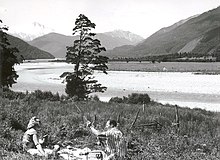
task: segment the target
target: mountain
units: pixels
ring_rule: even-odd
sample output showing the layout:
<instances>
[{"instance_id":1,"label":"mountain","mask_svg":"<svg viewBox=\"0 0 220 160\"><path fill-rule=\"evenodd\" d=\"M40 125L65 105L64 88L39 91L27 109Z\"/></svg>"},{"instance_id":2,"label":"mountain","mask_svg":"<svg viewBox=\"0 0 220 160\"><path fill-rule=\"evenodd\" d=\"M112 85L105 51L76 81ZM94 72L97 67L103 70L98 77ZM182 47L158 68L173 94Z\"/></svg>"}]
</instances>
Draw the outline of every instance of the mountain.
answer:
<instances>
[{"instance_id":1,"label":"mountain","mask_svg":"<svg viewBox=\"0 0 220 160\"><path fill-rule=\"evenodd\" d=\"M199 15L196 15L192 16L186 19L181 20L168 27L163 28L156 32L155 34L159 35L165 33L169 32L173 30L183 24L189 20L198 16Z\"/></svg>"},{"instance_id":2,"label":"mountain","mask_svg":"<svg viewBox=\"0 0 220 160\"><path fill-rule=\"evenodd\" d=\"M117 52L112 51L107 55L110 57L118 57L118 53L120 53L120 56L127 57L141 57L155 55L165 55L175 53L181 53L186 52L198 54L211 54L216 51L220 44L220 28L219 30L220 24L220 7L209 11L199 15L178 22L171 26L161 29L146 39L141 43L133 47L125 52L121 52L120 48L118 48Z\"/></svg>"},{"instance_id":3,"label":"mountain","mask_svg":"<svg viewBox=\"0 0 220 160\"><path fill-rule=\"evenodd\" d=\"M74 43L72 42L77 39L77 36L68 36L56 33L50 33L43 36L37 38L29 42L27 42L31 45L41 49L50 53L56 57L59 58L64 58L66 54L66 46L70 46ZM96 38L100 40L102 46L109 50L119 46L126 45L131 45L136 44L142 40L143 40L143 38L130 32L119 30L115 30L117 31L102 33L97 33Z\"/></svg>"},{"instance_id":4,"label":"mountain","mask_svg":"<svg viewBox=\"0 0 220 160\"><path fill-rule=\"evenodd\" d=\"M106 52L102 52L101 55L106 56L108 56L110 58L116 58L123 57L127 57L126 54L127 53L135 46L133 45L122 45L124 46L115 47L115 48L111 50L107 50Z\"/></svg>"},{"instance_id":5,"label":"mountain","mask_svg":"<svg viewBox=\"0 0 220 160\"><path fill-rule=\"evenodd\" d=\"M30 45L26 42L18 38L8 34L8 37L7 37L12 47L16 47L19 51L18 55L22 55L26 60L31 59L51 59L55 58L54 56L49 53L39 49Z\"/></svg>"},{"instance_id":6,"label":"mountain","mask_svg":"<svg viewBox=\"0 0 220 160\"><path fill-rule=\"evenodd\" d=\"M29 24L24 28L19 28L19 27L15 30L17 31L10 30L10 34L21 39L25 41L30 41L38 37L42 36L51 32L54 32L54 30L48 27L47 27L44 25L37 22L32 22L34 23Z\"/></svg>"},{"instance_id":7,"label":"mountain","mask_svg":"<svg viewBox=\"0 0 220 160\"><path fill-rule=\"evenodd\" d=\"M132 45L139 43L143 40L144 40L143 37L140 36L135 34L128 31L119 30L115 30L111 32L106 32L103 34L108 35L114 38L118 38L124 40L126 40L126 42L129 46L130 43L130 45L134 44Z\"/></svg>"},{"instance_id":8,"label":"mountain","mask_svg":"<svg viewBox=\"0 0 220 160\"><path fill-rule=\"evenodd\" d=\"M48 52L52 54L54 57L59 58L64 58L66 54L66 46L70 46L77 37L75 36L68 36L56 33L50 33L43 36L37 38L29 42L27 42L31 45L36 47L40 49Z\"/></svg>"}]
</instances>

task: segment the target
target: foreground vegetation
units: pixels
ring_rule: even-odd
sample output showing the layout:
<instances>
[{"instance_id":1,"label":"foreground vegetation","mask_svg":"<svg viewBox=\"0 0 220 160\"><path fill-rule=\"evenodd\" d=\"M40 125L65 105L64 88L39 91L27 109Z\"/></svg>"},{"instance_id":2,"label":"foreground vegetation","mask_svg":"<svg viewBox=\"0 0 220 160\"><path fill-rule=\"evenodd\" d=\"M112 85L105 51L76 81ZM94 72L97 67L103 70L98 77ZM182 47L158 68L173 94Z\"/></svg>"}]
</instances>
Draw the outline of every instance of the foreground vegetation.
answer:
<instances>
[{"instance_id":1,"label":"foreground vegetation","mask_svg":"<svg viewBox=\"0 0 220 160\"><path fill-rule=\"evenodd\" d=\"M4 97L0 98L0 117L1 121L0 128L0 155L6 159L31 159L35 158L22 152L21 143L21 139L29 119L33 116L38 116L42 122L42 135L49 134L45 148L46 147L50 148L55 144L65 147L65 145L70 143L76 147L87 147L98 150L99 146L95 144L97 138L86 128L85 121L85 117L93 122L96 118L95 124L97 128L102 129L109 118L118 119L120 112L120 128L125 134L128 146L129 156L131 160L146 159L220 159L219 148L220 136L219 138L220 124L219 113L210 112L200 109L179 108L179 117L180 121L179 128L174 124L176 117L176 113L175 106L168 105L164 105L154 102L146 102L144 109L142 104L129 104L135 101L128 101L120 103L116 103L113 98L109 103L99 102L98 97L94 97L88 101L74 101L74 99L68 99L64 96L61 98L58 94L53 95L49 92L37 91L33 93L17 93L9 92L4 94ZM138 111L140 111L136 122L131 128L131 126L134 121ZM148 125L158 121L159 126Z\"/></svg>"}]
</instances>

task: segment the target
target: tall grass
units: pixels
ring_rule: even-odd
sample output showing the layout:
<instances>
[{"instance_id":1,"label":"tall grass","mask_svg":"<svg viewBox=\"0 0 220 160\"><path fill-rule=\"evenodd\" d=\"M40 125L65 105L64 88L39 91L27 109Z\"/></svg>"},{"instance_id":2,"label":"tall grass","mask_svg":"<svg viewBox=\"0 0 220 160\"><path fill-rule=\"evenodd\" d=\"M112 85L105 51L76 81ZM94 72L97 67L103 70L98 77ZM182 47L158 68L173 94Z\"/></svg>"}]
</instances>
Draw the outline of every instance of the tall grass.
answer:
<instances>
[{"instance_id":1,"label":"tall grass","mask_svg":"<svg viewBox=\"0 0 220 160\"><path fill-rule=\"evenodd\" d=\"M42 120L41 134L49 134L46 146L50 149L54 144L58 144L62 145L69 140L75 147L83 147L87 146L91 148L97 148L98 146L94 144L96 142L96 138L85 125L85 117L89 120L93 121L96 116L96 128L103 129L105 122L109 119L116 119L120 113L120 128L123 132L126 138L128 146L129 156L131 160L149 159L219 159L219 145L220 140L219 136L220 126L219 113L215 112L211 112L200 109L179 108L180 124L178 131L176 127L171 125L175 120L175 106L168 105L164 105L154 102L150 102L146 104L144 110L142 105L138 104L113 103L109 103L97 101L83 101L77 102L70 99L66 100L57 99L52 101L47 99L42 99L33 94L26 94L25 96L17 98L0 98L0 147L6 155L5 159L13 159L15 156L18 159L30 159L30 157L22 152L21 143L21 138L26 128L29 119L33 116L37 116ZM155 121L159 122L163 126L160 130L150 127L135 127L142 124L148 124ZM140 110L137 120L133 128L129 130L138 110Z\"/></svg>"}]
</instances>

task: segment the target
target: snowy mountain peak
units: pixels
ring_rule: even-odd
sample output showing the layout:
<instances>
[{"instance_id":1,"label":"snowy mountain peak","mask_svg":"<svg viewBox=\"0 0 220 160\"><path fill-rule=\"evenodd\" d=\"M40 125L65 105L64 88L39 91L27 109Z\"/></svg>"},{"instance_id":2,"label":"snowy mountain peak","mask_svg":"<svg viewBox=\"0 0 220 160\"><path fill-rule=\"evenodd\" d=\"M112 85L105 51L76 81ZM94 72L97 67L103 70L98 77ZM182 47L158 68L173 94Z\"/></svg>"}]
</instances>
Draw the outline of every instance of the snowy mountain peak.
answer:
<instances>
[{"instance_id":1,"label":"snowy mountain peak","mask_svg":"<svg viewBox=\"0 0 220 160\"><path fill-rule=\"evenodd\" d=\"M31 23L27 25L25 26L27 27L19 27L21 28L17 27L16 30L17 31L9 30L10 34L11 34L26 41L30 41L38 37L42 36L51 32L54 32L54 29L49 28L44 25L37 22L32 22L34 23Z\"/></svg>"},{"instance_id":2,"label":"snowy mountain peak","mask_svg":"<svg viewBox=\"0 0 220 160\"><path fill-rule=\"evenodd\" d=\"M131 31L125 31L118 29L110 32L106 32L104 33L112 37L123 38L129 40L129 41L134 43L138 43L144 39L144 38L140 36L130 32Z\"/></svg>"}]
</instances>

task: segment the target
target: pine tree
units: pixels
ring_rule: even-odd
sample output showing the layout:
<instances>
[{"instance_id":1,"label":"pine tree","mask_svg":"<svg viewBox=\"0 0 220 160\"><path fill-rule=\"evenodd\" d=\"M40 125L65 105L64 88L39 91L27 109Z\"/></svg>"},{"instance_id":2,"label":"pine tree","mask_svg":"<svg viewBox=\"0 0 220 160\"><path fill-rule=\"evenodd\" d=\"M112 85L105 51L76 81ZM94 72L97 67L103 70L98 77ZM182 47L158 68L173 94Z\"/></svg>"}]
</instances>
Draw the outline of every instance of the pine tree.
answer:
<instances>
[{"instance_id":1,"label":"pine tree","mask_svg":"<svg viewBox=\"0 0 220 160\"><path fill-rule=\"evenodd\" d=\"M91 29L95 29L96 25L89 20L85 15L81 14L78 17L75 22L75 26L73 29L73 35L78 35L78 39L74 41L73 46L67 46L67 50L66 59L67 63L75 64L73 72L65 72L60 76L65 78L66 83L67 81L66 88L66 93L71 97L75 96L79 99L86 99L90 93L97 92L104 92L107 88L102 86L102 85L97 83L98 81L94 79L94 71L97 70L101 71L106 74L107 74L106 70L108 69L107 65L108 61L108 57L102 56L99 54L103 51L107 50L103 47L101 47L101 43L98 39L94 38L96 34L91 32Z\"/></svg>"}]
</instances>

